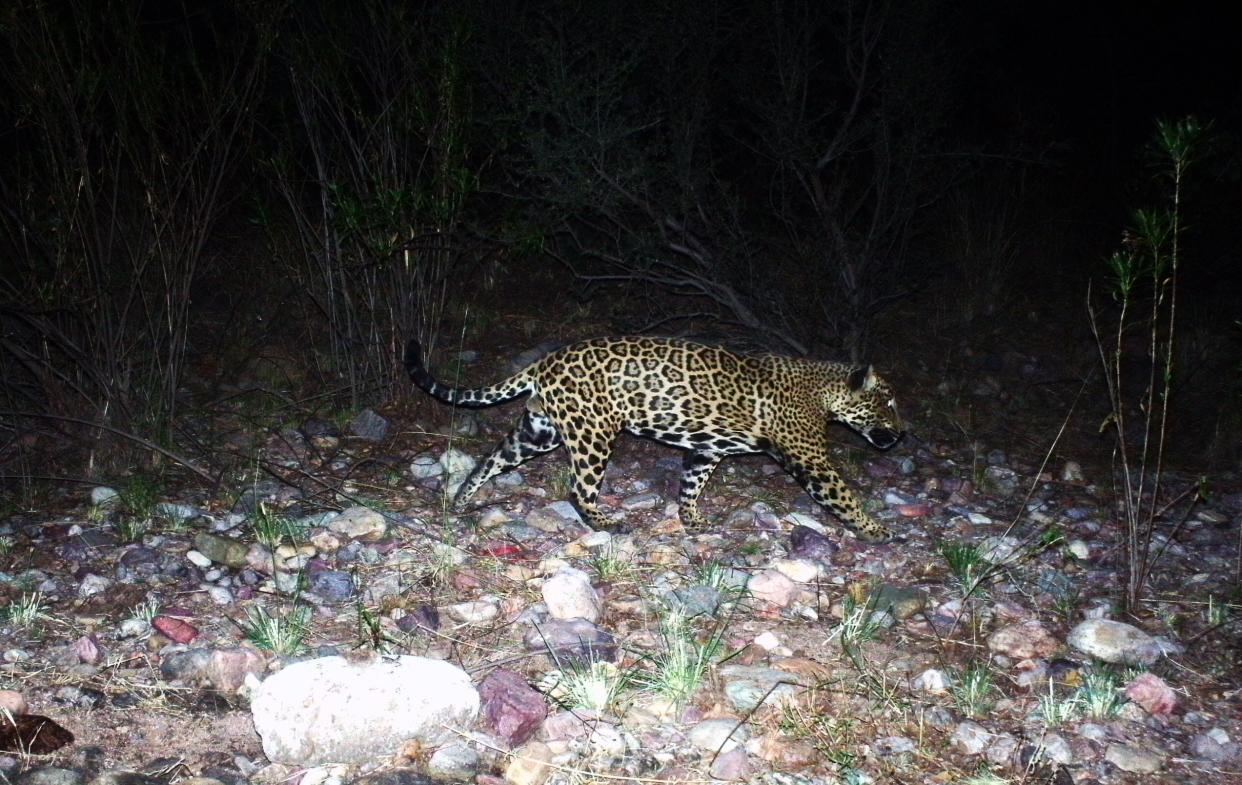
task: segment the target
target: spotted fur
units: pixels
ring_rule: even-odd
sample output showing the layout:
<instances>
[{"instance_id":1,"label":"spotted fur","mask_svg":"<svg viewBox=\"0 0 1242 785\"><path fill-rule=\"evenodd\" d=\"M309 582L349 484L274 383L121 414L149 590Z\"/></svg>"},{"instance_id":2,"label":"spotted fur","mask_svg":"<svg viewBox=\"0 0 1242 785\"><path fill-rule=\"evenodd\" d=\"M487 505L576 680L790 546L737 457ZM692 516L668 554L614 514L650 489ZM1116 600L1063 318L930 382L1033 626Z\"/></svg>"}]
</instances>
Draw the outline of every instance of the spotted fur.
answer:
<instances>
[{"instance_id":1,"label":"spotted fur","mask_svg":"<svg viewBox=\"0 0 1242 785\"><path fill-rule=\"evenodd\" d=\"M679 497L681 517L688 527L707 524L696 503L712 472L727 455L765 452L794 476L812 498L867 540L886 540L892 533L868 514L830 461L825 425L834 419L852 428L883 450L898 442L903 432L890 386L869 367L769 355L743 356L720 348L672 339L628 337L589 340L554 351L498 384L475 389L449 387L435 380L425 368L417 342L407 346L406 367L413 382L437 399L456 406L483 407L531 394L519 423L461 485L454 502L459 507L487 481L536 455L567 446L573 475L572 499L590 525L600 528L611 524L596 505L602 479L617 436L622 430L687 450Z\"/></svg>"}]
</instances>

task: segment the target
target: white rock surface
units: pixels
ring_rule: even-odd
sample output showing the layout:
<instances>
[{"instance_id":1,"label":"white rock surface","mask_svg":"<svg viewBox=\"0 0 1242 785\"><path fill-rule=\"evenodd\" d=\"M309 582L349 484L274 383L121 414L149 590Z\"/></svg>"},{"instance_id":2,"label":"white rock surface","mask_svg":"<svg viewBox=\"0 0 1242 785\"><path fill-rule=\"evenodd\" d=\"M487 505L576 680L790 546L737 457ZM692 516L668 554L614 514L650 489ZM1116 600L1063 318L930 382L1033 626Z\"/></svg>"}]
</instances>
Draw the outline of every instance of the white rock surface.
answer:
<instances>
[{"instance_id":1,"label":"white rock surface","mask_svg":"<svg viewBox=\"0 0 1242 785\"><path fill-rule=\"evenodd\" d=\"M1134 626L1107 619L1089 619L1075 626L1067 638L1067 643L1073 648L1104 662L1140 665L1151 665L1162 655L1161 645L1156 639Z\"/></svg>"},{"instance_id":2,"label":"white rock surface","mask_svg":"<svg viewBox=\"0 0 1242 785\"><path fill-rule=\"evenodd\" d=\"M383 537L387 529L387 523L382 514L367 507L357 506L345 509L335 518L328 522L327 526L333 532L358 539L365 540L376 540Z\"/></svg>"},{"instance_id":3,"label":"white rock surface","mask_svg":"<svg viewBox=\"0 0 1242 785\"><path fill-rule=\"evenodd\" d=\"M602 603L587 574L575 568L566 567L547 579L542 586L542 593L550 614L554 619L563 619L582 618L594 623L598 621L602 612Z\"/></svg>"},{"instance_id":4,"label":"white rock surface","mask_svg":"<svg viewBox=\"0 0 1242 785\"><path fill-rule=\"evenodd\" d=\"M326 657L292 664L263 681L254 691L251 704L253 720L267 757L274 763L308 766L331 762L344 763L361 762L396 755L410 739L428 746L437 746L457 738L451 728L467 729L477 716L480 697L466 672L447 662L412 656L400 656L355 663L340 657Z\"/></svg>"}]
</instances>

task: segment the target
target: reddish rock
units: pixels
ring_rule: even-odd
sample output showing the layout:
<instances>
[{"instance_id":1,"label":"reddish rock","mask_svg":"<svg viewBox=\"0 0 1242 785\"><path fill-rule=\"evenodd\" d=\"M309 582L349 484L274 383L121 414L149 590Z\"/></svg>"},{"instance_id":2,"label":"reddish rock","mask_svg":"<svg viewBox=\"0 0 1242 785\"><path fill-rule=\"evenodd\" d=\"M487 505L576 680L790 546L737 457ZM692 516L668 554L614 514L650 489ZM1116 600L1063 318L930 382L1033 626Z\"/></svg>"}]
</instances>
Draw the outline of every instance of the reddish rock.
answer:
<instances>
[{"instance_id":1,"label":"reddish rock","mask_svg":"<svg viewBox=\"0 0 1242 785\"><path fill-rule=\"evenodd\" d=\"M89 635L83 636L76 640L72 646L72 650L80 662L91 665L97 664L103 657L103 653L96 636L93 633Z\"/></svg>"},{"instance_id":2,"label":"reddish rock","mask_svg":"<svg viewBox=\"0 0 1242 785\"><path fill-rule=\"evenodd\" d=\"M496 669L479 686L484 721L491 731L512 746L520 745L532 737L547 716L547 705L542 695L533 689L522 676L510 670Z\"/></svg>"},{"instance_id":3,"label":"reddish rock","mask_svg":"<svg viewBox=\"0 0 1242 785\"><path fill-rule=\"evenodd\" d=\"M1125 694L1133 702L1155 717L1165 720L1169 718L1177 705L1177 696L1173 689L1159 677L1151 673L1142 673L1125 686Z\"/></svg>"},{"instance_id":4,"label":"reddish rock","mask_svg":"<svg viewBox=\"0 0 1242 785\"><path fill-rule=\"evenodd\" d=\"M930 504L924 503L907 503L895 505L893 508L898 514L904 517L924 517L932 514L932 508Z\"/></svg>"},{"instance_id":5,"label":"reddish rock","mask_svg":"<svg viewBox=\"0 0 1242 785\"><path fill-rule=\"evenodd\" d=\"M182 620L162 614L155 617L151 623L154 628L163 635L176 643L187 644L196 639L200 634L197 628Z\"/></svg>"}]
</instances>

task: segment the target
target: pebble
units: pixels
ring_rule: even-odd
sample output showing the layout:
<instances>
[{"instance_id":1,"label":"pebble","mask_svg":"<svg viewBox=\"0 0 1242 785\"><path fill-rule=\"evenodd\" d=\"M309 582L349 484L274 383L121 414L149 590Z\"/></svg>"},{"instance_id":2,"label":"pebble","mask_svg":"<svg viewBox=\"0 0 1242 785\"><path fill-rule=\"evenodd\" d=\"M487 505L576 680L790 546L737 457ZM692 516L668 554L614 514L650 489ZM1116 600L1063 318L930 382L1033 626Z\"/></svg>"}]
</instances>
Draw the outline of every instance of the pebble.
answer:
<instances>
[{"instance_id":1,"label":"pebble","mask_svg":"<svg viewBox=\"0 0 1242 785\"><path fill-rule=\"evenodd\" d=\"M1016 659L1048 658L1060 648L1061 642L1037 620L1017 623L997 630L987 638L988 649Z\"/></svg>"},{"instance_id":2,"label":"pebble","mask_svg":"<svg viewBox=\"0 0 1242 785\"><path fill-rule=\"evenodd\" d=\"M1106 748L1105 759L1123 771L1144 774L1153 774L1159 771L1163 766L1164 761L1161 755L1149 749L1122 744L1111 744Z\"/></svg>"},{"instance_id":3,"label":"pebble","mask_svg":"<svg viewBox=\"0 0 1242 785\"><path fill-rule=\"evenodd\" d=\"M617 645L611 633L600 629L585 619L578 618L565 620L552 619L533 625L531 630L524 635L526 650L547 653L563 662L584 664L593 661L614 661L617 656Z\"/></svg>"},{"instance_id":4,"label":"pebble","mask_svg":"<svg viewBox=\"0 0 1242 785\"><path fill-rule=\"evenodd\" d=\"M747 585L747 589L756 600L769 603L779 608L785 608L792 604L801 593L800 587L783 573L769 569L752 576Z\"/></svg>"},{"instance_id":5,"label":"pebble","mask_svg":"<svg viewBox=\"0 0 1242 785\"><path fill-rule=\"evenodd\" d=\"M790 546L789 555L791 559L814 560L829 562L838 551L839 547L835 542L819 530L800 524L794 526L790 533L789 540Z\"/></svg>"},{"instance_id":6,"label":"pebble","mask_svg":"<svg viewBox=\"0 0 1242 785\"><path fill-rule=\"evenodd\" d=\"M376 510L361 506L354 506L346 509L327 523L329 530L341 535L364 541L375 541L383 538L387 532L388 524L384 516Z\"/></svg>"},{"instance_id":7,"label":"pebble","mask_svg":"<svg viewBox=\"0 0 1242 785\"><path fill-rule=\"evenodd\" d=\"M673 590L665 594L663 598L666 605L672 610L679 611L687 616L694 617L702 616L707 617L714 616L721 604L722 598L720 590L710 586L696 585Z\"/></svg>"},{"instance_id":8,"label":"pebble","mask_svg":"<svg viewBox=\"0 0 1242 785\"><path fill-rule=\"evenodd\" d=\"M117 490L110 487L102 486L98 486L91 489L90 496L90 503L95 506L102 507L118 503L120 500L120 494Z\"/></svg>"},{"instance_id":9,"label":"pebble","mask_svg":"<svg viewBox=\"0 0 1242 785\"><path fill-rule=\"evenodd\" d=\"M465 624L484 624L498 618L501 610L499 598L488 595L472 601L467 601L450 605L445 608L445 612L452 618Z\"/></svg>"},{"instance_id":10,"label":"pebble","mask_svg":"<svg viewBox=\"0 0 1242 785\"><path fill-rule=\"evenodd\" d=\"M504 772L504 778L511 785L542 785L552 773L550 763L553 757L552 751L546 743L533 741L512 751Z\"/></svg>"},{"instance_id":11,"label":"pebble","mask_svg":"<svg viewBox=\"0 0 1242 785\"><path fill-rule=\"evenodd\" d=\"M749 730L745 724L734 718L705 719L693 726L687 733L687 741L699 749L710 753L727 752L746 742L750 736Z\"/></svg>"},{"instance_id":12,"label":"pebble","mask_svg":"<svg viewBox=\"0 0 1242 785\"><path fill-rule=\"evenodd\" d=\"M380 442L386 439L390 426L389 421L368 407L357 414L350 423L349 428L352 434L366 441L373 442Z\"/></svg>"},{"instance_id":13,"label":"pebble","mask_svg":"<svg viewBox=\"0 0 1242 785\"><path fill-rule=\"evenodd\" d=\"M587 574L575 568L565 567L543 583L542 590L543 598L552 617L561 620L580 618L593 623L599 620L602 613L602 603Z\"/></svg>"},{"instance_id":14,"label":"pebble","mask_svg":"<svg viewBox=\"0 0 1242 785\"><path fill-rule=\"evenodd\" d=\"M644 492L626 498L621 501L621 506L623 510L632 511L653 509L662 503L662 499L658 494L651 492Z\"/></svg>"},{"instance_id":15,"label":"pebble","mask_svg":"<svg viewBox=\"0 0 1242 785\"><path fill-rule=\"evenodd\" d=\"M444 471L443 467L437 457L430 453L424 453L414 457L409 466L409 472L412 478L417 480L421 480L433 478L441 476Z\"/></svg>"},{"instance_id":16,"label":"pebble","mask_svg":"<svg viewBox=\"0 0 1242 785\"><path fill-rule=\"evenodd\" d=\"M107 578L92 573L86 575L82 580L78 589L78 596L82 598L88 598L106 592L113 585L113 581Z\"/></svg>"},{"instance_id":17,"label":"pebble","mask_svg":"<svg viewBox=\"0 0 1242 785\"><path fill-rule=\"evenodd\" d=\"M1089 619L1077 625L1068 635L1067 642L1071 647L1104 662L1140 665L1150 665L1159 659L1162 653L1161 645L1145 632L1131 625L1107 619Z\"/></svg>"},{"instance_id":18,"label":"pebble","mask_svg":"<svg viewBox=\"0 0 1242 785\"><path fill-rule=\"evenodd\" d=\"M547 715L547 704L543 696L531 687L523 677L509 669L499 668L490 673L479 686L479 694L483 719L488 729L509 746L516 746L529 740L539 729Z\"/></svg>"},{"instance_id":19,"label":"pebble","mask_svg":"<svg viewBox=\"0 0 1242 785\"><path fill-rule=\"evenodd\" d=\"M1222 763L1233 760L1239 757L1240 750L1239 745L1231 740L1227 732L1223 728L1215 727L1204 733L1196 734L1190 741L1189 748L1192 755L1199 759Z\"/></svg>"},{"instance_id":20,"label":"pebble","mask_svg":"<svg viewBox=\"0 0 1242 785\"><path fill-rule=\"evenodd\" d=\"M752 769L745 749L740 746L734 749L716 756L709 767L709 774L713 779L725 781L737 781L749 779Z\"/></svg>"},{"instance_id":21,"label":"pebble","mask_svg":"<svg viewBox=\"0 0 1242 785\"><path fill-rule=\"evenodd\" d=\"M821 566L817 562L807 559L780 559L772 563L773 568L790 579L798 583L813 583L819 579L823 572Z\"/></svg>"},{"instance_id":22,"label":"pebble","mask_svg":"<svg viewBox=\"0 0 1242 785\"><path fill-rule=\"evenodd\" d=\"M1015 560L1022 553L1022 544L1020 540L1011 536L990 536L980 541L977 547L980 557L991 564L1004 564Z\"/></svg>"},{"instance_id":23,"label":"pebble","mask_svg":"<svg viewBox=\"0 0 1242 785\"><path fill-rule=\"evenodd\" d=\"M980 755L991 742L993 737L991 733L978 723L971 721L965 721L958 724L950 739L950 743L957 749L967 755Z\"/></svg>"},{"instance_id":24,"label":"pebble","mask_svg":"<svg viewBox=\"0 0 1242 785\"><path fill-rule=\"evenodd\" d=\"M427 771L430 776L451 781L472 781L478 772L480 764L480 755L468 744L456 743L440 747L429 758L427 764Z\"/></svg>"},{"instance_id":25,"label":"pebble","mask_svg":"<svg viewBox=\"0 0 1242 785\"><path fill-rule=\"evenodd\" d=\"M917 692L933 695L941 695L946 694L952 684L952 680L944 671L937 669L927 669L911 680L911 689Z\"/></svg>"}]
</instances>

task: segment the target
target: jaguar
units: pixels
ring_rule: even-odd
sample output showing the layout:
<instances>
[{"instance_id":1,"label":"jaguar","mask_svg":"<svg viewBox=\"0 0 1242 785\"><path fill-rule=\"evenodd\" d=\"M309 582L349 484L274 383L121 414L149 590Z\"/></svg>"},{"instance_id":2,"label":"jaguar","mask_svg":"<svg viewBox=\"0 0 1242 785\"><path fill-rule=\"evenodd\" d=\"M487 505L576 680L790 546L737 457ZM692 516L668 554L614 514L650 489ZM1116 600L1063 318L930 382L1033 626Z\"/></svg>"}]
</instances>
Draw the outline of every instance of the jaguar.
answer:
<instances>
[{"instance_id":1,"label":"jaguar","mask_svg":"<svg viewBox=\"0 0 1242 785\"><path fill-rule=\"evenodd\" d=\"M905 434L891 387L870 366L811 360L772 354L748 355L685 340L648 337L621 337L586 340L551 352L498 384L477 388L459 388L440 383L425 367L420 343L409 341L404 360L410 379L433 398L458 407L487 407L530 394L518 424L462 483L452 503L458 511L489 480L535 456L566 446L572 473L571 499L587 523L596 529L613 527L596 502L617 435L623 431L686 450L678 500L680 517L688 528L708 525L697 504L708 478L727 455L766 453L795 478L814 501L828 509L863 540L884 541L893 533L870 515L830 460L827 423L834 420L849 426L880 450L891 448Z\"/></svg>"}]
</instances>

